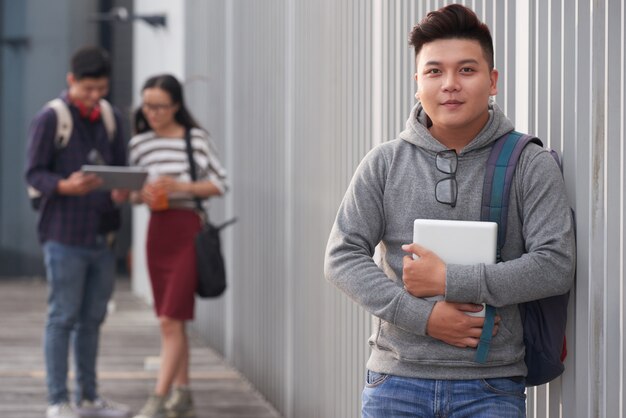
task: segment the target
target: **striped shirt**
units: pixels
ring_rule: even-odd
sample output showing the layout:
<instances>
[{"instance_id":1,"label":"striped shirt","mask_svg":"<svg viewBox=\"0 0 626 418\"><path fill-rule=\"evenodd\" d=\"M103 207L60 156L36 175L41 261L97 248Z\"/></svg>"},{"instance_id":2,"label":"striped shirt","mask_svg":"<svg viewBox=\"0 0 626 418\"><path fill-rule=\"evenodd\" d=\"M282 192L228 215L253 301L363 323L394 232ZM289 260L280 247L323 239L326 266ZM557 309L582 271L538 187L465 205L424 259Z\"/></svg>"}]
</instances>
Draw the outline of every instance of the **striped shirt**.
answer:
<instances>
[{"instance_id":1,"label":"striped shirt","mask_svg":"<svg viewBox=\"0 0 626 418\"><path fill-rule=\"evenodd\" d=\"M191 182L190 167L186 150L186 144L184 138L177 137L171 138L157 137L154 131L147 131L132 138L129 143L129 164L147 169L148 173L148 182L152 181L161 176L169 176L178 181L185 182ZM197 181L209 180L223 193L227 191L226 173L219 160L215 145L206 132L200 129L192 128L191 133L192 150L196 168ZM169 194L170 206L174 207L195 208L195 203L191 194L180 192Z\"/></svg>"}]
</instances>

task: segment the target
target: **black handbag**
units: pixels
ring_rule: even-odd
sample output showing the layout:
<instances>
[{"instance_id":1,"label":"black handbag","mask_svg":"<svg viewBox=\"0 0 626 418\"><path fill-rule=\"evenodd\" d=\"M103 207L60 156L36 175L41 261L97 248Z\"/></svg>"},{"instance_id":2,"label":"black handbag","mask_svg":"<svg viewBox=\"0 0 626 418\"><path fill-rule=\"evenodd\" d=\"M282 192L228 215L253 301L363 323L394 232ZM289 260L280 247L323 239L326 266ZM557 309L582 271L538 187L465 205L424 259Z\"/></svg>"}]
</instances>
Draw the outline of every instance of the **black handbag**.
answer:
<instances>
[{"instance_id":1,"label":"black handbag","mask_svg":"<svg viewBox=\"0 0 626 418\"><path fill-rule=\"evenodd\" d=\"M209 220L208 214L204 211L200 198L196 197L194 199L198 211L203 221L203 227L196 237L195 242L196 258L198 282L197 281L196 293L199 297L206 298L218 297L222 295L226 288L226 275L225 266L221 250L220 230L236 221L236 217L218 226L213 225ZM186 146L190 167L190 173L192 181L196 181L197 177L195 163L192 153L191 137L190 130L187 130L185 136Z\"/></svg>"}]
</instances>

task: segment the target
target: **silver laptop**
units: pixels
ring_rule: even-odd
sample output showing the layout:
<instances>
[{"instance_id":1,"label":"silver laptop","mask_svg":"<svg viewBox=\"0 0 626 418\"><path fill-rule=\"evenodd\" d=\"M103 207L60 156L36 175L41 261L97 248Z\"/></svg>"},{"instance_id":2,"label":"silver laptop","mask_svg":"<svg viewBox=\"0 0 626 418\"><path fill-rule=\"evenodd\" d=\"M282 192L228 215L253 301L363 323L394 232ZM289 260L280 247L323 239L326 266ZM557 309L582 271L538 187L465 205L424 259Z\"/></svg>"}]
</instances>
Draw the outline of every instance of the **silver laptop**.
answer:
<instances>
[{"instance_id":1,"label":"silver laptop","mask_svg":"<svg viewBox=\"0 0 626 418\"><path fill-rule=\"evenodd\" d=\"M460 264L464 265L475 264L496 264L497 238L497 223L491 222L423 219L415 219L414 224L414 230L413 241L434 252L447 264ZM484 316L484 310L472 315L479 316Z\"/></svg>"}]
</instances>

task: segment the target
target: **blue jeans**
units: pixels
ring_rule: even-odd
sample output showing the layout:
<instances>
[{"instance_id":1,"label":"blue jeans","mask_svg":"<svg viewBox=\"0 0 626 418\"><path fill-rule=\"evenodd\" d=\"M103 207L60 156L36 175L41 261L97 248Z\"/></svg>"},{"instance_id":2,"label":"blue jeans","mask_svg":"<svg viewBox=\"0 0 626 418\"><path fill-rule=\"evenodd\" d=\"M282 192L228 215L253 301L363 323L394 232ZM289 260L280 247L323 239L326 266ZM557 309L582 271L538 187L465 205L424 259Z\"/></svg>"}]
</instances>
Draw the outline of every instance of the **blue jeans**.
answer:
<instances>
[{"instance_id":1,"label":"blue jeans","mask_svg":"<svg viewBox=\"0 0 626 418\"><path fill-rule=\"evenodd\" d=\"M99 339L100 327L106 315L108 302L113 291L115 279L115 260L113 252L103 243L93 247L68 246L54 241L48 241L43 245L48 284L48 316L45 332L44 347L46 364L48 395L48 403L53 404L70 401L67 386L69 348L71 339L75 363L76 388L75 393L76 401L84 400L93 400L97 397L96 378L96 361Z\"/></svg>"},{"instance_id":2,"label":"blue jeans","mask_svg":"<svg viewBox=\"0 0 626 418\"><path fill-rule=\"evenodd\" d=\"M524 379L515 380L504 378L468 380L434 380L400 377L368 371L365 387L362 394L362 418L418 417L447 418L526 418L525 398L526 400Z\"/></svg>"}]
</instances>

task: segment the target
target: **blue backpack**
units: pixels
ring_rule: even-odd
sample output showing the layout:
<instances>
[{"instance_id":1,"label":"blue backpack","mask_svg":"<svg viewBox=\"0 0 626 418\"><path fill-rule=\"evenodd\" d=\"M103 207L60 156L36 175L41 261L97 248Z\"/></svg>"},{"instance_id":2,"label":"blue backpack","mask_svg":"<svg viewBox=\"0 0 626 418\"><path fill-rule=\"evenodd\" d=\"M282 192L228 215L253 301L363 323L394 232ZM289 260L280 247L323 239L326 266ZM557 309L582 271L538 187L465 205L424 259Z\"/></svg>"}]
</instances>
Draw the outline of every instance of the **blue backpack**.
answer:
<instances>
[{"instance_id":1,"label":"blue backpack","mask_svg":"<svg viewBox=\"0 0 626 418\"><path fill-rule=\"evenodd\" d=\"M525 361L528 371L526 378L526 386L538 386L549 382L563 373L566 350L565 332L569 292L565 294L519 304L523 329L523 335L525 347ZM495 141L488 160L483 187L481 220L498 222L497 261L501 261L500 253L505 241L511 184L518 160L525 146L530 142L544 146L538 138L512 131ZM496 309L487 305L484 325L476 355L476 361L480 363L486 362L493 329ZM558 154L551 149L550 153L561 167Z\"/></svg>"}]
</instances>

